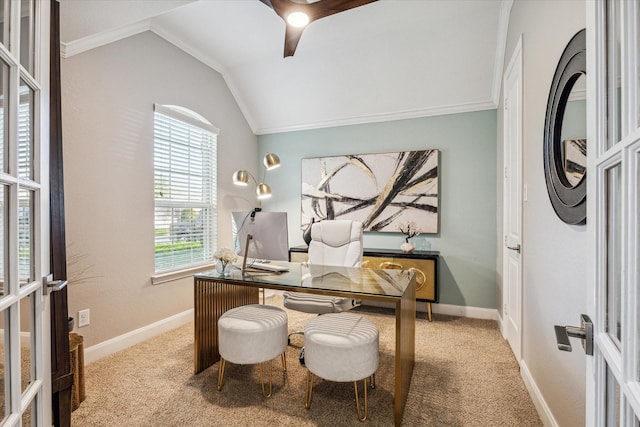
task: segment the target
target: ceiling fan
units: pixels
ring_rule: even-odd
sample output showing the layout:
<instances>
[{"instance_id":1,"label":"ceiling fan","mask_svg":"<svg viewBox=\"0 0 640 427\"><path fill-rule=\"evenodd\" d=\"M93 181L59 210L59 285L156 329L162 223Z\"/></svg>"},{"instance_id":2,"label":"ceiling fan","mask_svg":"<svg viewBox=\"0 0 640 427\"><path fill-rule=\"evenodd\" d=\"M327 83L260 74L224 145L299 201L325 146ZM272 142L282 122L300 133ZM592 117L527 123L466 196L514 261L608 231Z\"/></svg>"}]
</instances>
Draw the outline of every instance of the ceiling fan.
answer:
<instances>
[{"instance_id":1,"label":"ceiling fan","mask_svg":"<svg viewBox=\"0 0 640 427\"><path fill-rule=\"evenodd\" d=\"M316 20L377 1L378 0L259 0L263 3L274 10L285 22L286 26L284 52L284 57L293 56L304 29L307 25Z\"/></svg>"}]
</instances>

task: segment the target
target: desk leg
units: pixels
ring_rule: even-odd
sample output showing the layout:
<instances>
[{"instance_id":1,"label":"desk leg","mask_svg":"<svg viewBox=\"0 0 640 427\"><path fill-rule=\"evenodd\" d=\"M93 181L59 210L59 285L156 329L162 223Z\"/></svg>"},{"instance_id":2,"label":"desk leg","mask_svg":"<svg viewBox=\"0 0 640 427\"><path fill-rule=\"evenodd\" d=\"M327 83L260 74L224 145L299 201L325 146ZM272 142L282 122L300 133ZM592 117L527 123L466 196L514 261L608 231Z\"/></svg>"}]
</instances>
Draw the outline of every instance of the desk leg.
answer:
<instances>
[{"instance_id":1,"label":"desk leg","mask_svg":"<svg viewBox=\"0 0 640 427\"><path fill-rule=\"evenodd\" d=\"M414 366L415 358L415 331L416 311L415 288L415 279L406 290L401 300L396 303L396 347L395 368L394 417L396 427L401 425L404 410L408 396Z\"/></svg>"},{"instance_id":2,"label":"desk leg","mask_svg":"<svg viewBox=\"0 0 640 427\"><path fill-rule=\"evenodd\" d=\"M259 303L259 288L229 284L209 279L194 278L194 373L196 374L204 370L219 360L218 335L218 319L227 310L243 305Z\"/></svg>"}]
</instances>

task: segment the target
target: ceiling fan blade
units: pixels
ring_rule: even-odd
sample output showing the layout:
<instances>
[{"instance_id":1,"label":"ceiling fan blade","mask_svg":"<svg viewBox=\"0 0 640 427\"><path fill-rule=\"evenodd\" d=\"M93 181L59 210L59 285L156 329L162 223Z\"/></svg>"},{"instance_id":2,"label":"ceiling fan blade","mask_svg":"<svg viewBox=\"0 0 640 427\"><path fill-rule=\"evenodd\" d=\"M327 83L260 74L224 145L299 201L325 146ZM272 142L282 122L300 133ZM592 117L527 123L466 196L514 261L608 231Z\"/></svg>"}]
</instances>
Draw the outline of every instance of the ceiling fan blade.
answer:
<instances>
[{"instance_id":1,"label":"ceiling fan blade","mask_svg":"<svg viewBox=\"0 0 640 427\"><path fill-rule=\"evenodd\" d=\"M290 25L286 25L285 35L284 52L284 57L293 56L304 29L305 28L295 28Z\"/></svg>"},{"instance_id":2,"label":"ceiling fan blade","mask_svg":"<svg viewBox=\"0 0 640 427\"><path fill-rule=\"evenodd\" d=\"M303 31L305 27L299 28L294 27L287 23L287 16L294 11L301 11L307 14L309 18L309 24L315 20L371 3L378 0L321 0L311 3L303 3L304 0L295 1L293 0L258 0L275 11L284 21L286 26L285 37L284 57L293 56Z\"/></svg>"},{"instance_id":3,"label":"ceiling fan blade","mask_svg":"<svg viewBox=\"0 0 640 427\"><path fill-rule=\"evenodd\" d=\"M310 19L315 20L358 7L377 1L378 0L323 0L310 4L307 6L312 10Z\"/></svg>"}]
</instances>

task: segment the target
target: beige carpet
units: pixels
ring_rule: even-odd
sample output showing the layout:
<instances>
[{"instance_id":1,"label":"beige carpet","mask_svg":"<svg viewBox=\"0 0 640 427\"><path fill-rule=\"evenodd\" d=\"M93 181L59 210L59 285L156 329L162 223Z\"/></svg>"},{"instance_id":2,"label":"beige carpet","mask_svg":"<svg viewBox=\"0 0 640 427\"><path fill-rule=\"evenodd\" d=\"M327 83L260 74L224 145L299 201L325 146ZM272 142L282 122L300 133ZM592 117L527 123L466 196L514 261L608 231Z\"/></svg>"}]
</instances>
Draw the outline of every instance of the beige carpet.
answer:
<instances>
[{"instance_id":1,"label":"beige carpet","mask_svg":"<svg viewBox=\"0 0 640 427\"><path fill-rule=\"evenodd\" d=\"M87 398L72 415L72 424L77 427L94 426L347 426L355 425L393 426L393 362L395 330L393 313L383 309L368 308L359 310L380 328L380 367L376 375L377 388L369 393L369 419L364 423L357 422L352 384L325 382L316 382L311 410L304 409L304 389L306 370L297 362L298 348L291 346L287 349L288 373L283 376L280 361L274 361L274 393L270 399L262 398L257 367L228 364L225 375L225 384L221 393L216 390L218 363L197 375L193 375L193 324L186 325L86 366L85 379ZM435 315L432 323L420 315L416 325L416 362L403 422L407 426L542 426L521 378L517 365L507 344L497 330L497 322ZM312 315L289 311L289 326L291 330L300 330ZM281 297L276 296L266 302L281 306ZM292 339L296 346L302 345L302 336Z\"/></svg>"}]
</instances>

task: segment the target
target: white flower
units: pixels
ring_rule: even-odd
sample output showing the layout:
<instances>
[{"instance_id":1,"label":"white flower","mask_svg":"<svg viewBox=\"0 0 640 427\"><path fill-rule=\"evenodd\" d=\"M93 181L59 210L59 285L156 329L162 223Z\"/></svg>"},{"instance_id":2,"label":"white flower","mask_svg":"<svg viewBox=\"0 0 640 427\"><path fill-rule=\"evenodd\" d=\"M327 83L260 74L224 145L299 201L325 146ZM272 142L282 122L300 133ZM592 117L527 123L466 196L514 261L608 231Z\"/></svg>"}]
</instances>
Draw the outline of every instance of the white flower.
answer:
<instances>
[{"instance_id":1,"label":"white flower","mask_svg":"<svg viewBox=\"0 0 640 427\"><path fill-rule=\"evenodd\" d=\"M407 235L406 240L408 243L408 239L416 236L420 234L421 230L414 221L407 221L409 222L399 224L398 228L402 234Z\"/></svg>"},{"instance_id":2,"label":"white flower","mask_svg":"<svg viewBox=\"0 0 640 427\"><path fill-rule=\"evenodd\" d=\"M223 266L229 263L233 263L237 259L237 255L230 249L226 248L221 248L216 251L213 257L222 262Z\"/></svg>"}]
</instances>

